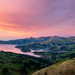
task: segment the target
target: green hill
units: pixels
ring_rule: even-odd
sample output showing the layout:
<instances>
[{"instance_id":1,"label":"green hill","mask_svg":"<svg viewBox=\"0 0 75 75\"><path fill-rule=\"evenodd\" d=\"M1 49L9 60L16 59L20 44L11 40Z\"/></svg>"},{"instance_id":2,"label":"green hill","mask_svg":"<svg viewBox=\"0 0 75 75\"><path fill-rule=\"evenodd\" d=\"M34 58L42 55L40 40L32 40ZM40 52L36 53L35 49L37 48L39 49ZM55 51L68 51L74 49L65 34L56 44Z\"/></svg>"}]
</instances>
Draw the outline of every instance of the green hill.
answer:
<instances>
[{"instance_id":1,"label":"green hill","mask_svg":"<svg viewBox=\"0 0 75 75\"><path fill-rule=\"evenodd\" d=\"M41 58L38 58L31 56L19 54L17 54L9 52L0 51L0 75L32 75L32 73L43 68L48 67L46 66L51 64L51 62L49 60Z\"/></svg>"},{"instance_id":2,"label":"green hill","mask_svg":"<svg viewBox=\"0 0 75 75\"><path fill-rule=\"evenodd\" d=\"M33 74L34 75L75 75L75 58L62 62L60 62L48 67L38 71Z\"/></svg>"}]
</instances>

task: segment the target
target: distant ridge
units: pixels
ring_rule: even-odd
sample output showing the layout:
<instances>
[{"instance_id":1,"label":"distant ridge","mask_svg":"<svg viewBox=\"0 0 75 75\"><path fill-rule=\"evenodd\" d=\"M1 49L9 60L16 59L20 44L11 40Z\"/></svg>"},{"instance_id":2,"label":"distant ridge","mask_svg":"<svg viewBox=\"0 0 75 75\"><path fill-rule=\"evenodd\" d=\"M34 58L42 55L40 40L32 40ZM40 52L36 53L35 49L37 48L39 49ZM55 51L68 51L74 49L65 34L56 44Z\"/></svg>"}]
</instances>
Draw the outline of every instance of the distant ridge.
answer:
<instances>
[{"instance_id":1,"label":"distant ridge","mask_svg":"<svg viewBox=\"0 0 75 75\"><path fill-rule=\"evenodd\" d=\"M18 39L14 40L4 41L0 40L0 44L11 44L20 45L29 43L34 42L42 42L46 41L53 40L66 39L72 39L70 38L75 39L75 36L66 38L66 37L53 36L47 36L49 37L45 37L33 38L33 37L22 39Z\"/></svg>"}]
</instances>

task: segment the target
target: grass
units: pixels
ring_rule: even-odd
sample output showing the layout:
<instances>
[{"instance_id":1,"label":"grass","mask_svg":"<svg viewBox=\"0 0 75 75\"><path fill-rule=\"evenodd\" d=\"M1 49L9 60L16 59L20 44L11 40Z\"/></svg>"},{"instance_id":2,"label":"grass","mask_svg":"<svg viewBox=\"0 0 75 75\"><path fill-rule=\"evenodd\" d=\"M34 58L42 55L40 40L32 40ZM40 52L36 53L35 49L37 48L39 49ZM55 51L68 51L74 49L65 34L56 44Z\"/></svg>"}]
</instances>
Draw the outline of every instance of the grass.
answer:
<instances>
[{"instance_id":1,"label":"grass","mask_svg":"<svg viewBox=\"0 0 75 75\"><path fill-rule=\"evenodd\" d=\"M29 75L31 75L36 71L42 68L43 67L45 67L45 63L42 62L41 58L32 57L27 55L15 54L16 53L6 52L0 51L0 75L26 75L24 74ZM9 73L7 74L2 73L2 71L6 68L7 69ZM43 60L44 62L44 59ZM46 62L46 64L47 64L47 63ZM41 65L42 65L42 66L41 67Z\"/></svg>"},{"instance_id":2,"label":"grass","mask_svg":"<svg viewBox=\"0 0 75 75\"><path fill-rule=\"evenodd\" d=\"M75 75L75 59L71 59L69 60L60 62L48 67L38 71L31 75Z\"/></svg>"}]
</instances>

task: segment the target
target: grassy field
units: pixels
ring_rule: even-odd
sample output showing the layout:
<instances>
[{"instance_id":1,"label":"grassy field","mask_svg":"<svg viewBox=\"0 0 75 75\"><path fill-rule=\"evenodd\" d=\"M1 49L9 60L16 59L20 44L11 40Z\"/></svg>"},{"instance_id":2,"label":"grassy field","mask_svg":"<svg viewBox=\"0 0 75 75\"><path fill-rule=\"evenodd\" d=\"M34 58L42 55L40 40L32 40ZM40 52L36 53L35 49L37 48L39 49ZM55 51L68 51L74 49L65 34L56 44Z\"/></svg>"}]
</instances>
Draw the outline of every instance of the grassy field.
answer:
<instances>
[{"instance_id":1,"label":"grassy field","mask_svg":"<svg viewBox=\"0 0 75 75\"><path fill-rule=\"evenodd\" d=\"M75 75L75 58L69 60L67 60L63 62L64 61L60 62L59 62L53 65L38 71L33 74L34 75Z\"/></svg>"},{"instance_id":2,"label":"grassy field","mask_svg":"<svg viewBox=\"0 0 75 75\"><path fill-rule=\"evenodd\" d=\"M47 67L47 65L50 61L42 58L38 58L26 55L17 54L9 52L0 51L0 75L31 75L38 70L42 69L43 68ZM7 72L8 70L8 74Z\"/></svg>"}]
</instances>

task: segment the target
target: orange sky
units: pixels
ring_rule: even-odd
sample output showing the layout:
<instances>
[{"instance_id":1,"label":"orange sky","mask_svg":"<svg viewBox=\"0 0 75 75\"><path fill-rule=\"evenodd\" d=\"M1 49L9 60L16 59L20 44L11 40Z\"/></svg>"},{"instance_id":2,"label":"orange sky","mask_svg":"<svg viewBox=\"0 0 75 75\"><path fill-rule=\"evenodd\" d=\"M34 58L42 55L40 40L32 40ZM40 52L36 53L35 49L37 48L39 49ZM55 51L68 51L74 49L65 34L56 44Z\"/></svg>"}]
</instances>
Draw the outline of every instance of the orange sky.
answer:
<instances>
[{"instance_id":1,"label":"orange sky","mask_svg":"<svg viewBox=\"0 0 75 75\"><path fill-rule=\"evenodd\" d=\"M50 36L55 36L53 35L60 36L75 36L75 1L73 0L56 0L58 1L54 0L0 0L0 39L2 40L6 40L15 39L31 37L31 36L33 37Z\"/></svg>"}]
</instances>

